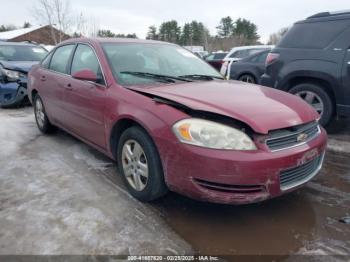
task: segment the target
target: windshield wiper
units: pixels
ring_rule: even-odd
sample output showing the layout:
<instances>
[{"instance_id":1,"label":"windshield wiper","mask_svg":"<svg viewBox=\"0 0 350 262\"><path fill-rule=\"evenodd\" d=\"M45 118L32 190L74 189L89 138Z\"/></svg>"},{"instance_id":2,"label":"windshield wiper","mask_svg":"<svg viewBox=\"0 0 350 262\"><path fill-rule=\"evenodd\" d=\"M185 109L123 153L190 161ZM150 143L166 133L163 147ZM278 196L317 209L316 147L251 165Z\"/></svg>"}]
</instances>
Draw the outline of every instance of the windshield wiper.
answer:
<instances>
[{"instance_id":1,"label":"windshield wiper","mask_svg":"<svg viewBox=\"0 0 350 262\"><path fill-rule=\"evenodd\" d=\"M189 75L182 75L178 77L184 78L188 78L198 80L205 80L210 81L216 79L224 80L224 78L222 77L210 75L193 74Z\"/></svg>"},{"instance_id":2,"label":"windshield wiper","mask_svg":"<svg viewBox=\"0 0 350 262\"><path fill-rule=\"evenodd\" d=\"M149 73L145 72L127 71L122 71L121 74L127 74L134 75L140 77L150 78L162 80L168 82L175 83L177 79L177 81L191 82L193 81L185 78L173 76L157 74Z\"/></svg>"}]
</instances>

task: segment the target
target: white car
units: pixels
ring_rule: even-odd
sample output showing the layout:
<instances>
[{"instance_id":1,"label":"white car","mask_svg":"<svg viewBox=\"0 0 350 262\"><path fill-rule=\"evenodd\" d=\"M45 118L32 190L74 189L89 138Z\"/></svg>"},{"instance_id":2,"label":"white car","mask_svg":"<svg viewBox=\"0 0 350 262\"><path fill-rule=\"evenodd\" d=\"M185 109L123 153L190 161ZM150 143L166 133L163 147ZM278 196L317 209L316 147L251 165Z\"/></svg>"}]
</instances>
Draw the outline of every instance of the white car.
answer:
<instances>
[{"instance_id":1,"label":"white car","mask_svg":"<svg viewBox=\"0 0 350 262\"><path fill-rule=\"evenodd\" d=\"M255 46L245 46L235 47L231 49L231 50L226 56L223 60L223 63L220 72L223 76L226 76L229 80L229 75L225 75L230 72L227 70L230 66L231 63L236 62L244 58L261 51L274 48L274 46L272 45L259 45Z\"/></svg>"}]
</instances>

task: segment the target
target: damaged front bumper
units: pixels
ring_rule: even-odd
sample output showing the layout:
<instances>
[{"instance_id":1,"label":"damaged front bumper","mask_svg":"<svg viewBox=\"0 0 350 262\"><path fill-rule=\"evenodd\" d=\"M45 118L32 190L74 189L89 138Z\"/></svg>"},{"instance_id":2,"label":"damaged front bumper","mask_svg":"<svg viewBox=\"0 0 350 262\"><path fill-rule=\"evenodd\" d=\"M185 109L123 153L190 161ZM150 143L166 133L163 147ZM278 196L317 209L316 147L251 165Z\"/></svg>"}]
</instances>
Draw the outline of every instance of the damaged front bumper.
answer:
<instances>
[{"instance_id":1,"label":"damaged front bumper","mask_svg":"<svg viewBox=\"0 0 350 262\"><path fill-rule=\"evenodd\" d=\"M168 140L156 141L163 163L166 183L171 190L195 199L210 202L230 204L245 204L258 202L290 192L300 187L317 175L322 166L327 138L326 133L323 129L316 138L301 146L275 152L270 152L260 149L253 152L214 150L183 144Z\"/></svg>"},{"instance_id":2,"label":"damaged front bumper","mask_svg":"<svg viewBox=\"0 0 350 262\"><path fill-rule=\"evenodd\" d=\"M27 95L27 86L26 82L15 82L1 83L0 81L0 106L3 107L12 107L16 106L20 104L26 99Z\"/></svg>"}]
</instances>

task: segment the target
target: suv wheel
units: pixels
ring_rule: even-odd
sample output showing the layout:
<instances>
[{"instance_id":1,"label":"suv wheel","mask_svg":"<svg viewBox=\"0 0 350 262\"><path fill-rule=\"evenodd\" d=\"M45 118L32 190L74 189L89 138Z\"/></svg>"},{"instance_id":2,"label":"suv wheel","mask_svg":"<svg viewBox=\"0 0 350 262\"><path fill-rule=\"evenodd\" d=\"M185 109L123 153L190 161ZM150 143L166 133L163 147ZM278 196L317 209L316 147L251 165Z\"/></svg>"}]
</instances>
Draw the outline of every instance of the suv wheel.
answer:
<instances>
[{"instance_id":1,"label":"suv wheel","mask_svg":"<svg viewBox=\"0 0 350 262\"><path fill-rule=\"evenodd\" d=\"M34 98L33 102L34 110L35 117L38 128L42 133L46 134L51 133L55 130L55 126L52 125L49 120L46 114L45 108L41 98L38 94Z\"/></svg>"},{"instance_id":2,"label":"suv wheel","mask_svg":"<svg viewBox=\"0 0 350 262\"><path fill-rule=\"evenodd\" d=\"M253 78L255 77L249 74L244 74L240 76L238 80L241 81L248 83L250 83L255 84L256 82L255 78Z\"/></svg>"},{"instance_id":3,"label":"suv wheel","mask_svg":"<svg viewBox=\"0 0 350 262\"><path fill-rule=\"evenodd\" d=\"M132 196L141 201L151 201L162 196L168 191L164 181L163 171L160 158L156 148L152 140L145 131L138 127L131 127L122 133L118 146L118 166L126 187Z\"/></svg>"},{"instance_id":4,"label":"suv wheel","mask_svg":"<svg viewBox=\"0 0 350 262\"><path fill-rule=\"evenodd\" d=\"M291 93L297 95L313 107L320 115L320 124L324 126L328 125L331 121L334 113L334 108L333 103L328 93L323 89L319 86L314 84L299 84L288 91Z\"/></svg>"}]
</instances>

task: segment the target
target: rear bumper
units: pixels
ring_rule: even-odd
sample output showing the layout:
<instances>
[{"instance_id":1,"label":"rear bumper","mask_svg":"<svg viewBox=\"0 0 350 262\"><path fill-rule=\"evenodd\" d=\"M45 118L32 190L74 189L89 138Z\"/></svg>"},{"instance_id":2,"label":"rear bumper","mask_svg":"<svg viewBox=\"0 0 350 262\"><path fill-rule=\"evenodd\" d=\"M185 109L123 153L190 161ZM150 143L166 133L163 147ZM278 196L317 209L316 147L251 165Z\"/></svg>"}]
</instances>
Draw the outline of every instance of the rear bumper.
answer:
<instances>
[{"instance_id":1,"label":"rear bumper","mask_svg":"<svg viewBox=\"0 0 350 262\"><path fill-rule=\"evenodd\" d=\"M27 95L27 91L26 84L22 84L17 82L12 82L10 83L0 83L0 106L5 107L7 107L14 106L19 104L24 100Z\"/></svg>"},{"instance_id":2,"label":"rear bumper","mask_svg":"<svg viewBox=\"0 0 350 262\"><path fill-rule=\"evenodd\" d=\"M166 174L166 183L171 190L195 199L210 202L230 204L245 204L258 202L285 194L294 190L300 187L316 176L321 168L326 147L327 136L323 129L319 136L308 143L297 147L276 152L269 152L262 150L251 152L225 151L221 150L213 150L172 142L161 141L159 148L161 153L164 170ZM314 169L304 177L296 181L288 187L283 187L281 180L281 173L295 169L298 173L308 163L316 159L320 159Z\"/></svg>"}]
</instances>

